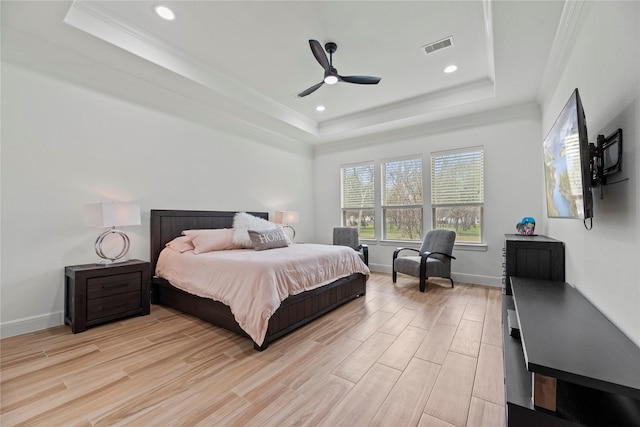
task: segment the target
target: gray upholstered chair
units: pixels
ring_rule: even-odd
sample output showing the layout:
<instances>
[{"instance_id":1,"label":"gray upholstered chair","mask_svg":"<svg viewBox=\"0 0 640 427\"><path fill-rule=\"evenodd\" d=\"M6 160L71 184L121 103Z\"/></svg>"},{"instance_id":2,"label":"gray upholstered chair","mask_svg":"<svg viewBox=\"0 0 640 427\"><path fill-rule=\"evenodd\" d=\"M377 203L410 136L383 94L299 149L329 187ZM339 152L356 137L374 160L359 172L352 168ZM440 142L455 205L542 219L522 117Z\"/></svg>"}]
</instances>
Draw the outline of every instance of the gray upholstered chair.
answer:
<instances>
[{"instance_id":1,"label":"gray upholstered chair","mask_svg":"<svg viewBox=\"0 0 640 427\"><path fill-rule=\"evenodd\" d=\"M393 266L392 279L394 284L397 279L397 273L401 273L413 276L419 278L419 287L421 292L425 292L427 277L439 277L448 278L451 282L452 288L454 284L451 275L451 260L455 258L452 253L456 237L456 232L449 230L442 230L436 229L426 233L419 251L413 248L398 248L393 252L392 268ZM418 252L418 256L406 256L398 257L399 253L404 250L408 250Z\"/></svg>"},{"instance_id":2,"label":"gray upholstered chair","mask_svg":"<svg viewBox=\"0 0 640 427\"><path fill-rule=\"evenodd\" d=\"M368 245L359 243L358 228L348 227L335 227L333 230L333 244L335 245L348 246L355 250L366 265L368 266Z\"/></svg>"}]
</instances>

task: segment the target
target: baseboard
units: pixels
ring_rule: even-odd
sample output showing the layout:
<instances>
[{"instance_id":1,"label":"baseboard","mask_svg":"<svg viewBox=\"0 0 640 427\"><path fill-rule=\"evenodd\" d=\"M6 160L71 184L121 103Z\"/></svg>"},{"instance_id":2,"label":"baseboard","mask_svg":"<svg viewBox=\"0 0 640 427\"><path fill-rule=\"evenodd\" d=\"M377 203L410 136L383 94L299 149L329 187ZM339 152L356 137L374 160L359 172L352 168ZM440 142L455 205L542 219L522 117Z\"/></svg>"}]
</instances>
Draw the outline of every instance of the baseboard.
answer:
<instances>
[{"instance_id":1,"label":"baseboard","mask_svg":"<svg viewBox=\"0 0 640 427\"><path fill-rule=\"evenodd\" d=\"M24 318L3 323L0 326L0 338L4 338L33 332L49 328L62 325L64 324L64 315L63 311Z\"/></svg>"},{"instance_id":2,"label":"baseboard","mask_svg":"<svg viewBox=\"0 0 640 427\"><path fill-rule=\"evenodd\" d=\"M486 276L453 272L452 275L454 282L469 283L489 286L502 287L502 277ZM378 264L369 264L369 267L372 272L378 272L391 274L392 270L390 265Z\"/></svg>"},{"instance_id":3,"label":"baseboard","mask_svg":"<svg viewBox=\"0 0 640 427\"><path fill-rule=\"evenodd\" d=\"M453 279L456 282L476 284L488 286L499 287L503 287L502 281L502 277L498 277L477 275L472 274L460 273L452 273Z\"/></svg>"},{"instance_id":4,"label":"baseboard","mask_svg":"<svg viewBox=\"0 0 640 427\"><path fill-rule=\"evenodd\" d=\"M391 267L388 265L378 264L374 264L370 263L369 266L370 270L373 272L387 273L391 274L392 272Z\"/></svg>"}]
</instances>

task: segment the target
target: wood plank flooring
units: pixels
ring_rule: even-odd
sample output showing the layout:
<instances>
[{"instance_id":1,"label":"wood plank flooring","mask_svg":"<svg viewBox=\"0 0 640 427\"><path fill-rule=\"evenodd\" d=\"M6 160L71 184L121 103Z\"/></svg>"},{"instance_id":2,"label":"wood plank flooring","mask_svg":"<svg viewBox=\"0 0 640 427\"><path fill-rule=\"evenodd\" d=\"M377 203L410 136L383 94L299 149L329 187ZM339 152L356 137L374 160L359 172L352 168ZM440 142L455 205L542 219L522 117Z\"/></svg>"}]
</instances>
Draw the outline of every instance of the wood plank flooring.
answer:
<instances>
[{"instance_id":1,"label":"wood plank flooring","mask_svg":"<svg viewBox=\"0 0 640 427\"><path fill-rule=\"evenodd\" d=\"M501 342L500 289L459 283L451 290L448 281L428 283L426 293L419 293L417 279L401 275L394 285L389 274L373 273L368 283L366 296L351 302L270 345L265 352L256 352L249 340L164 307L152 306L151 314L91 328L74 336L67 325L0 340L0 423L3 427L14 426L339 426L471 426L501 427L505 422Z\"/></svg>"}]
</instances>

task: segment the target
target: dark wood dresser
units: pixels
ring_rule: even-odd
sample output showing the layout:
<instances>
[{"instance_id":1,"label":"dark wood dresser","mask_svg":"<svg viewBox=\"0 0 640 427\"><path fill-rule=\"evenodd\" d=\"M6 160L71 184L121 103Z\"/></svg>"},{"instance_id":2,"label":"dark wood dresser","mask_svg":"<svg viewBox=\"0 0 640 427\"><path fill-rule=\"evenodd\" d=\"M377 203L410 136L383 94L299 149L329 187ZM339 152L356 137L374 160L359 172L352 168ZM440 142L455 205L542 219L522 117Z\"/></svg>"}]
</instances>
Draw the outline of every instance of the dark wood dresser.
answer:
<instances>
[{"instance_id":1,"label":"dark wood dresser","mask_svg":"<svg viewBox=\"0 0 640 427\"><path fill-rule=\"evenodd\" d=\"M516 277L557 281L565 281L565 254L563 242L543 235L536 235L532 236L513 234L506 234L505 239L504 250L504 266L503 277L506 294L511 296L510 277Z\"/></svg>"},{"instance_id":2,"label":"dark wood dresser","mask_svg":"<svg viewBox=\"0 0 640 427\"><path fill-rule=\"evenodd\" d=\"M65 324L70 324L73 333L81 332L92 326L135 315L146 315L150 313L150 262L138 260L131 260L123 262L105 265L99 264L90 264L70 266L65 267Z\"/></svg>"}]
</instances>

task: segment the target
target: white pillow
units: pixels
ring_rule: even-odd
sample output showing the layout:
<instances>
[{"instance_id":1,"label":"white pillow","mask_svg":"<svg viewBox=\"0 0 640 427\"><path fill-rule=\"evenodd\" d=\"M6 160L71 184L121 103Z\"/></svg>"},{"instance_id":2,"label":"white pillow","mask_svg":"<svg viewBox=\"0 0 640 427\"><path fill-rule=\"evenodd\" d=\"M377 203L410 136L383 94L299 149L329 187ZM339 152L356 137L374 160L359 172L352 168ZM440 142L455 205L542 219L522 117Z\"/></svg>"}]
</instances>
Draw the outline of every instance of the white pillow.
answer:
<instances>
[{"instance_id":1,"label":"white pillow","mask_svg":"<svg viewBox=\"0 0 640 427\"><path fill-rule=\"evenodd\" d=\"M235 214L233 224L233 230L234 230L232 242L236 245L245 248L254 248L253 244L247 230L262 231L270 230L278 227L276 224L261 218L249 214L245 212L240 212Z\"/></svg>"}]
</instances>

